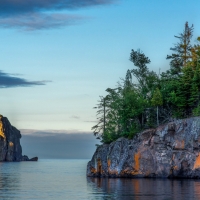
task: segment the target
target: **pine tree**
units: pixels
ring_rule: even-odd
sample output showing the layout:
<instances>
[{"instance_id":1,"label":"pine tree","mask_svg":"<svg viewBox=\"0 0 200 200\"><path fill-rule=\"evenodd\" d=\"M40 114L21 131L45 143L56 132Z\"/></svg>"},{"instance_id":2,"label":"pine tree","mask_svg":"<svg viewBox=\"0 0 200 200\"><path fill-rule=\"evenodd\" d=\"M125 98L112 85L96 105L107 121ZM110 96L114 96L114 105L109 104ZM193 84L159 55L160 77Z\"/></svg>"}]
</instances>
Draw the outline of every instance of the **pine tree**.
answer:
<instances>
[{"instance_id":1,"label":"pine tree","mask_svg":"<svg viewBox=\"0 0 200 200\"><path fill-rule=\"evenodd\" d=\"M192 51L191 39L193 35L193 24L190 28L187 21L185 24L185 27L183 33L179 34L179 36L174 36L179 39L179 42L172 48L169 49L175 52L170 55L167 55L167 59L170 59L171 73L176 75L180 73L182 68L186 66L189 61L191 61L192 56L191 49Z\"/></svg>"},{"instance_id":2,"label":"pine tree","mask_svg":"<svg viewBox=\"0 0 200 200\"><path fill-rule=\"evenodd\" d=\"M158 107L162 105L163 104L163 100L162 95L159 89L157 87L153 94L153 96L151 100L152 105L157 107L157 127L159 124L159 114L158 111L159 113Z\"/></svg>"}]
</instances>

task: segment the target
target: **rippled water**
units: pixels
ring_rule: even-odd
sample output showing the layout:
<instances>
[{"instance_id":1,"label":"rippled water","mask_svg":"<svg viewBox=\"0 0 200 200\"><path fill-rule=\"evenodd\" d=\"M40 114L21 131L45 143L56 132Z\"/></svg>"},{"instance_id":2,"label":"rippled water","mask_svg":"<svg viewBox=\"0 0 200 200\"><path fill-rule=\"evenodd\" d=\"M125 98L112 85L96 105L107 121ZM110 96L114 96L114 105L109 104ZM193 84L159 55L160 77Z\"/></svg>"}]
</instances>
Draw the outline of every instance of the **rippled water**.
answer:
<instances>
[{"instance_id":1,"label":"rippled water","mask_svg":"<svg viewBox=\"0 0 200 200\"><path fill-rule=\"evenodd\" d=\"M0 163L0 199L57 199L78 199L106 199L110 200L112 199L127 200L131 199L138 200L165 200L178 199L183 200L200 199L200 180L179 180L157 179L111 179L87 178L85 174L86 170L87 160L44 160L46 159L35 162L5 163Z\"/></svg>"}]
</instances>

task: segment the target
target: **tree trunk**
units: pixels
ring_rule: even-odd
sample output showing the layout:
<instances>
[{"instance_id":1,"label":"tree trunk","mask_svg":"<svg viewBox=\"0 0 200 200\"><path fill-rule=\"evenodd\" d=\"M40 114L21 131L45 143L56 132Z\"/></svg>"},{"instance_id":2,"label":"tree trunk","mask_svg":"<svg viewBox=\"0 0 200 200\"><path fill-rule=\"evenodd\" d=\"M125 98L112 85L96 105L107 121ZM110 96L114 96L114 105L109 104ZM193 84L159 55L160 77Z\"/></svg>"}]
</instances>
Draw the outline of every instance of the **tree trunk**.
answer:
<instances>
[{"instance_id":1,"label":"tree trunk","mask_svg":"<svg viewBox=\"0 0 200 200\"><path fill-rule=\"evenodd\" d=\"M157 107L157 126L159 126L159 122L158 115L158 105Z\"/></svg>"}]
</instances>

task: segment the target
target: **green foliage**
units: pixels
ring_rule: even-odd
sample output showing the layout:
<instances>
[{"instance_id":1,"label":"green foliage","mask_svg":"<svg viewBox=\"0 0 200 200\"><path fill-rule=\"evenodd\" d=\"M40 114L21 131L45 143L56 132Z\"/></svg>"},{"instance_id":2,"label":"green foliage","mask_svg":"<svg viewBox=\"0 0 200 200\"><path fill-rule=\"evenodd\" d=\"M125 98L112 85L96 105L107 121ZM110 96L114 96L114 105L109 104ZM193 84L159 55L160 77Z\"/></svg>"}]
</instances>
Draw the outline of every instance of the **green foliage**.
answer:
<instances>
[{"instance_id":1,"label":"green foliage","mask_svg":"<svg viewBox=\"0 0 200 200\"><path fill-rule=\"evenodd\" d=\"M162 95L159 89L157 87L153 94L153 96L151 100L152 107L153 106L161 106L163 104Z\"/></svg>"},{"instance_id":2,"label":"green foliage","mask_svg":"<svg viewBox=\"0 0 200 200\"><path fill-rule=\"evenodd\" d=\"M182 68L187 65L187 63L191 60L192 56L192 52L191 51L192 47L191 43L191 39L193 35L193 24L190 28L187 21L185 24L185 25L183 33L179 34L179 36L174 36L179 39L179 42L173 47L169 49L175 52L170 55L167 55L167 59L170 59L171 72L174 74L178 74L180 73Z\"/></svg>"},{"instance_id":3,"label":"green foliage","mask_svg":"<svg viewBox=\"0 0 200 200\"><path fill-rule=\"evenodd\" d=\"M193 116L200 116L200 104L195 108L193 110Z\"/></svg>"},{"instance_id":4,"label":"green foliage","mask_svg":"<svg viewBox=\"0 0 200 200\"><path fill-rule=\"evenodd\" d=\"M92 127L95 136L100 139L104 143L110 143L121 137L133 138L136 133L147 128L154 127L167 122L173 121L174 119L200 115L200 37L197 38L197 43L192 46L191 41L193 30L193 24L190 28L187 21L183 33L175 37L179 39L179 41L172 49L174 53L166 58L171 60L170 65L170 69L158 76L154 71L150 71L147 66L151 61L144 53L139 50L131 50L130 61L136 66L132 69L127 71L125 79L121 81L115 89L108 88L106 89L107 95L104 97L101 96L96 108L98 123Z\"/></svg>"}]
</instances>

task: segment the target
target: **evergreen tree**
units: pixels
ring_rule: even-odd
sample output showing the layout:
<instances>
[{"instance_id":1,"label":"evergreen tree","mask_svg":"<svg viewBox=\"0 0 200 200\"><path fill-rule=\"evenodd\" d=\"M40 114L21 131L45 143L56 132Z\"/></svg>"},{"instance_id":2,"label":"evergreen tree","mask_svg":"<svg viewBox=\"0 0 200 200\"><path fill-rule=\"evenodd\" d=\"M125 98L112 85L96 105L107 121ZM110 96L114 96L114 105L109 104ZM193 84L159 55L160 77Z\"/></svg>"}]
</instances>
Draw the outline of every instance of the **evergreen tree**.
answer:
<instances>
[{"instance_id":1,"label":"evergreen tree","mask_svg":"<svg viewBox=\"0 0 200 200\"><path fill-rule=\"evenodd\" d=\"M183 33L179 34L179 36L174 36L179 39L179 42L172 48L169 49L175 52L170 55L167 55L167 59L170 59L171 73L176 75L180 73L182 68L187 65L187 64L190 60L192 58L191 51L192 50L191 39L193 35L193 24L190 28L187 21L185 24L185 27Z\"/></svg>"}]
</instances>

